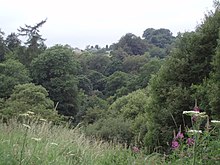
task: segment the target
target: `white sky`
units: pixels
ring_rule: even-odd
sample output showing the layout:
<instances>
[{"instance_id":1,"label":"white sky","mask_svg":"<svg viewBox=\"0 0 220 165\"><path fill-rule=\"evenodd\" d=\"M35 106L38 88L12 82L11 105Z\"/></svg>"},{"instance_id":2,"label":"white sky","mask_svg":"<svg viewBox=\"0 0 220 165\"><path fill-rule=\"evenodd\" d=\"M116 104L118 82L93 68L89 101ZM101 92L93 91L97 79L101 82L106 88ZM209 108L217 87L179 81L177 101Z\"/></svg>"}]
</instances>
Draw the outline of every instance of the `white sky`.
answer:
<instances>
[{"instance_id":1,"label":"white sky","mask_svg":"<svg viewBox=\"0 0 220 165\"><path fill-rule=\"evenodd\" d=\"M132 33L138 36L142 36L144 30L148 28L165 28L170 29L175 36L177 32L194 31L196 26L201 23L205 13L213 8L213 0L0 0L0 27L7 35L12 32L17 32L17 28L26 24L29 25L34 25L44 19L48 18L47 22L40 28L41 33L47 40L46 42L47 46L52 46L56 44L66 44L83 49L88 45L95 45L97 44L103 47L107 44L109 45L117 42L121 37L127 33Z\"/></svg>"}]
</instances>

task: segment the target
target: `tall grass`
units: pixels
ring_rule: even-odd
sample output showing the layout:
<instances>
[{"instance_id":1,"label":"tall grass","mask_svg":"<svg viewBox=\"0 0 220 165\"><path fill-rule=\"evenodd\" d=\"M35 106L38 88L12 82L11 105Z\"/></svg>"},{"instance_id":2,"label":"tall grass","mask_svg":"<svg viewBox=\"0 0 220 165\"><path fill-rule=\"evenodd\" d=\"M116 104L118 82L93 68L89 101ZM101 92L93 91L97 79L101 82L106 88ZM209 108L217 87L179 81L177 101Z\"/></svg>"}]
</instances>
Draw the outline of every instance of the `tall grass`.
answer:
<instances>
[{"instance_id":1,"label":"tall grass","mask_svg":"<svg viewBox=\"0 0 220 165\"><path fill-rule=\"evenodd\" d=\"M14 119L15 120L10 120L7 124L0 121L0 165L50 165L96 165L139 165L146 164L147 160L145 155L141 152L137 153L132 152L132 150L121 145L116 145L104 142L99 140L91 139L86 138L82 133L80 133L78 128L71 129L67 126L55 126L50 123L46 122L32 122L27 125L22 124L18 122ZM158 160L153 160L152 164L157 161Z\"/></svg>"},{"instance_id":2,"label":"tall grass","mask_svg":"<svg viewBox=\"0 0 220 165\"><path fill-rule=\"evenodd\" d=\"M68 125L64 126L62 125L58 126L48 122L37 121L33 122L27 122L23 124L16 119L12 119L6 123L0 121L0 165L147 165L185 164L220 164L220 131L218 126L214 127L214 129L201 136L195 144L197 145L196 151L193 150L193 147L181 146L170 155L162 155L158 153L154 153L150 155L146 155L142 150L135 151L120 144L108 143L103 141L85 137L83 133L81 133L79 128L70 129ZM193 155L197 155L196 160Z\"/></svg>"}]
</instances>

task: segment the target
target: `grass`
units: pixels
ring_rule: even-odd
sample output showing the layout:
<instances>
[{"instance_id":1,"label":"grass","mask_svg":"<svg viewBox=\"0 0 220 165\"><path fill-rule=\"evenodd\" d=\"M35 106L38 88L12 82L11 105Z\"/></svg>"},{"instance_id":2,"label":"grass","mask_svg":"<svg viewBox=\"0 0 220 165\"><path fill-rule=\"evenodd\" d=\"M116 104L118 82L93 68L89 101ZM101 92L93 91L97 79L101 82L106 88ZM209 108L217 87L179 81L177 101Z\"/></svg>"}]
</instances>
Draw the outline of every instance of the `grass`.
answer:
<instances>
[{"instance_id":1,"label":"grass","mask_svg":"<svg viewBox=\"0 0 220 165\"><path fill-rule=\"evenodd\" d=\"M15 119L11 119L7 124L0 121L0 165L147 165L186 164L205 164L209 165L220 164L220 131L218 126L212 131L203 134L196 143L197 147L195 152L192 147L187 147L187 145L183 145L174 151L169 155L162 155L158 153L153 153L149 155L144 154L143 149L135 153L131 149L119 144L109 143L103 141L85 137L83 133L81 133L79 128L70 129L68 125L64 126L62 125L58 126L48 122L27 122L30 124L22 124ZM192 156L196 154L196 160L194 156Z\"/></svg>"},{"instance_id":2,"label":"grass","mask_svg":"<svg viewBox=\"0 0 220 165\"><path fill-rule=\"evenodd\" d=\"M115 165L113 164L122 165L137 165L146 164L146 161L148 161L143 153L134 153L129 149L124 146L120 145L116 145L98 140L86 138L82 133L80 133L78 128L73 129L69 129L68 126L55 126L50 123L44 122L39 123L35 122L29 123L29 126L18 123L15 119L6 124L2 122L0 124L0 165L51 165L80 165Z\"/></svg>"}]
</instances>

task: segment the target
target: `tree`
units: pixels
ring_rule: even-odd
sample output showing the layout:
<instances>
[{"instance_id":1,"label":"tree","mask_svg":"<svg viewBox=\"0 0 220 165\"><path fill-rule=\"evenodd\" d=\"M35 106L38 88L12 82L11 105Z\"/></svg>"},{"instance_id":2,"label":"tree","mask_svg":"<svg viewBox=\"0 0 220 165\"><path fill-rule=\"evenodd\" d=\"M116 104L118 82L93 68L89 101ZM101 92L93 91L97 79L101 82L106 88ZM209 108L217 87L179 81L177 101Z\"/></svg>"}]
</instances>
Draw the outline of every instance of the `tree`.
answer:
<instances>
[{"instance_id":1,"label":"tree","mask_svg":"<svg viewBox=\"0 0 220 165\"><path fill-rule=\"evenodd\" d=\"M11 98L7 99L5 103L4 108L0 110L0 112L1 116L5 118L9 118L21 115L29 111L33 112L36 117L40 117L46 119L55 120L59 117L54 109L54 105L53 101L48 98L48 93L45 88L41 86L37 86L32 83L28 84L16 85L13 92L10 97Z\"/></svg>"},{"instance_id":2,"label":"tree","mask_svg":"<svg viewBox=\"0 0 220 165\"><path fill-rule=\"evenodd\" d=\"M24 26L26 27L21 27L17 30L19 31L18 35L20 36L24 36L28 38L26 42L25 43L28 47L24 55L25 56L24 61L21 62L27 66L29 66L32 60L35 58L46 49L46 46L44 44L45 39L39 34L39 29L45 22L46 24L47 19L46 19L42 21L33 26L27 25Z\"/></svg>"},{"instance_id":3,"label":"tree","mask_svg":"<svg viewBox=\"0 0 220 165\"><path fill-rule=\"evenodd\" d=\"M12 59L8 59L0 63L0 98L8 98L12 92L15 85L27 83L31 81L31 79L29 76L29 72L25 67L25 66L18 61Z\"/></svg>"},{"instance_id":4,"label":"tree","mask_svg":"<svg viewBox=\"0 0 220 165\"><path fill-rule=\"evenodd\" d=\"M183 123L182 116L182 112L193 109L195 92L192 88L192 86L202 84L205 79L209 78L210 74L212 71L212 65L211 63L214 55L215 55L220 24L220 13L218 9L216 12L211 14L205 18L204 22L196 29L196 32L187 32L183 34L179 34L175 47L170 55L162 66L159 71L150 81L149 87L148 87L151 99L151 103L149 103L150 120L149 123L148 132L145 139L145 144L150 145L155 144L166 147L166 143L172 140L172 136L173 130L177 130L181 124L184 128L185 125L191 126L191 122L189 119L185 119L185 123Z\"/></svg>"},{"instance_id":5,"label":"tree","mask_svg":"<svg viewBox=\"0 0 220 165\"><path fill-rule=\"evenodd\" d=\"M156 58L152 58L151 60L150 58L150 61L143 65L140 69L137 80L136 79L136 84L139 88L143 88L147 87L148 84L153 74L156 74L159 70L161 66L163 61Z\"/></svg>"},{"instance_id":6,"label":"tree","mask_svg":"<svg viewBox=\"0 0 220 165\"><path fill-rule=\"evenodd\" d=\"M111 61L109 57L105 55L90 55L92 56L88 56L87 61L88 69L93 70L94 70L103 74L105 74L105 71L107 67L110 63Z\"/></svg>"},{"instance_id":7,"label":"tree","mask_svg":"<svg viewBox=\"0 0 220 165\"><path fill-rule=\"evenodd\" d=\"M211 85L211 92L209 94L209 98L212 114L219 118L220 116L220 38L218 41L218 45L217 49L216 54L213 59L213 71L212 75L213 77L213 81Z\"/></svg>"},{"instance_id":8,"label":"tree","mask_svg":"<svg viewBox=\"0 0 220 165\"><path fill-rule=\"evenodd\" d=\"M160 48L166 48L168 44L169 46L174 40L174 36L173 38L172 34L169 29L165 29L163 28L157 29L149 28L145 30L143 34L143 38L149 42L149 43L154 45Z\"/></svg>"},{"instance_id":9,"label":"tree","mask_svg":"<svg viewBox=\"0 0 220 165\"><path fill-rule=\"evenodd\" d=\"M127 54L132 55L143 55L148 49L148 44L139 37L135 36L134 34L128 33L120 39L118 43L113 46L114 48L114 50L116 50L120 48L122 48Z\"/></svg>"},{"instance_id":10,"label":"tree","mask_svg":"<svg viewBox=\"0 0 220 165\"><path fill-rule=\"evenodd\" d=\"M123 71L127 73L132 73L137 74L140 70L140 69L144 64L148 62L149 58L147 56L141 55L137 55L133 56L129 56L124 59L122 63L122 71Z\"/></svg>"},{"instance_id":11,"label":"tree","mask_svg":"<svg viewBox=\"0 0 220 165\"><path fill-rule=\"evenodd\" d=\"M126 87L127 84L129 79L129 75L126 73L119 71L118 71L114 73L107 78L107 81L105 91L107 96L112 96L117 93L116 92L116 91L123 87Z\"/></svg>"},{"instance_id":12,"label":"tree","mask_svg":"<svg viewBox=\"0 0 220 165\"><path fill-rule=\"evenodd\" d=\"M13 51L20 46L21 46L21 40L17 38L19 37L14 33L10 33L12 34L8 35L5 41L6 45L7 46L9 50Z\"/></svg>"},{"instance_id":13,"label":"tree","mask_svg":"<svg viewBox=\"0 0 220 165\"><path fill-rule=\"evenodd\" d=\"M52 100L56 103L58 103L58 112L63 115L69 116L73 116L77 113L78 109L78 93L77 84L78 84L77 80L78 64L74 61L72 49L66 46L57 45L48 49L33 61L31 65L31 74L33 78L34 82L45 87L49 91L49 95Z\"/></svg>"},{"instance_id":14,"label":"tree","mask_svg":"<svg viewBox=\"0 0 220 165\"><path fill-rule=\"evenodd\" d=\"M1 31L1 28L0 30L0 62L4 60L5 59L5 55L7 51L7 49L3 36L4 36L4 32Z\"/></svg>"}]
</instances>

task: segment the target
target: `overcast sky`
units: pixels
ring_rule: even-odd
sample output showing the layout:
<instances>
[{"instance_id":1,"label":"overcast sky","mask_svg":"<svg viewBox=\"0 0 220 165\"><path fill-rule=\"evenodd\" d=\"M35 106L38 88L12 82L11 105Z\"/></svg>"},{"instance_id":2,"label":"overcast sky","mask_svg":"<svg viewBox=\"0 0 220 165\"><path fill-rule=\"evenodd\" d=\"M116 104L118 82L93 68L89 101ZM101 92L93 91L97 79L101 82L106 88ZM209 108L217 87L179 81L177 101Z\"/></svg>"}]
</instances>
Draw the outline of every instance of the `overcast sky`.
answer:
<instances>
[{"instance_id":1,"label":"overcast sky","mask_svg":"<svg viewBox=\"0 0 220 165\"><path fill-rule=\"evenodd\" d=\"M144 30L148 28L165 28L170 29L175 36L177 32L194 31L196 26L201 23L205 13L213 8L213 0L0 0L0 27L6 34L6 35L12 32L17 32L17 28L26 24L29 25L34 25L47 17L47 21L40 29L41 33L47 40L46 42L47 46L52 46L56 44L66 44L83 49L88 45L95 45L97 44L103 47L107 44L109 45L118 41L121 37L127 33L132 33L138 36L142 36Z\"/></svg>"}]
</instances>

